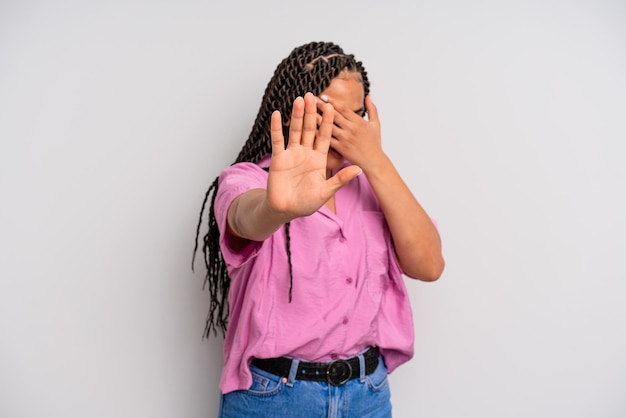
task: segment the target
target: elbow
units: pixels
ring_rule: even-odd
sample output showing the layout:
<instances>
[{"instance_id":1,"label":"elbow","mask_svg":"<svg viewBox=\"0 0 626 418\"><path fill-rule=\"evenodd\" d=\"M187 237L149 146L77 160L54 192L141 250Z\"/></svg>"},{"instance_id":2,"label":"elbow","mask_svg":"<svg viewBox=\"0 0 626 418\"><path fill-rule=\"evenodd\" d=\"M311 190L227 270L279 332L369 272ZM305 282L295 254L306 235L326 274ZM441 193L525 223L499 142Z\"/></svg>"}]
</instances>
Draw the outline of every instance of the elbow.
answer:
<instances>
[{"instance_id":1,"label":"elbow","mask_svg":"<svg viewBox=\"0 0 626 418\"><path fill-rule=\"evenodd\" d=\"M421 262L411 268L403 268L404 274L411 278L425 282L434 282L440 278L445 268L445 260L440 256L425 262Z\"/></svg>"}]
</instances>

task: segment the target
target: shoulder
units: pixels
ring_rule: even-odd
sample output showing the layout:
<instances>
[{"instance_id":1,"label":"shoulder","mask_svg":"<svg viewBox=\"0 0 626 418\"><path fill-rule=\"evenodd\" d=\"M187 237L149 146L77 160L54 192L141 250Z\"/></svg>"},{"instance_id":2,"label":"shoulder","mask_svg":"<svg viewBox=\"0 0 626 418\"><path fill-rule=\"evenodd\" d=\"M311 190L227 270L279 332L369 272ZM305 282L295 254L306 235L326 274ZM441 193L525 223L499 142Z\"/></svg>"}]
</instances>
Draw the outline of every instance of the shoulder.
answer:
<instances>
[{"instance_id":1,"label":"shoulder","mask_svg":"<svg viewBox=\"0 0 626 418\"><path fill-rule=\"evenodd\" d=\"M241 175L246 176L251 176L260 175L267 172L261 167L258 164L245 162L243 163L236 163L222 170L219 176L220 180L228 177Z\"/></svg>"},{"instance_id":2,"label":"shoulder","mask_svg":"<svg viewBox=\"0 0 626 418\"><path fill-rule=\"evenodd\" d=\"M232 188L232 187L239 188L245 188L245 184L255 188L260 187L264 188L266 185L268 173L264 167L265 158L258 163L244 162L234 164L224 169L219 175L218 183L219 189Z\"/></svg>"},{"instance_id":3,"label":"shoulder","mask_svg":"<svg viewBox=\"0 0 626 418\"><path fill-rule=\"evenodd\" d=\"M248 162L243 162L234 164L226 168L219 174L218 181L218 185L215 197L215 209L216 213L227 210L233 200L238 196L249 190L259 188L266 188L267 184L268 173L262 167L257 164Z\"/></svg>"}]
</instances>

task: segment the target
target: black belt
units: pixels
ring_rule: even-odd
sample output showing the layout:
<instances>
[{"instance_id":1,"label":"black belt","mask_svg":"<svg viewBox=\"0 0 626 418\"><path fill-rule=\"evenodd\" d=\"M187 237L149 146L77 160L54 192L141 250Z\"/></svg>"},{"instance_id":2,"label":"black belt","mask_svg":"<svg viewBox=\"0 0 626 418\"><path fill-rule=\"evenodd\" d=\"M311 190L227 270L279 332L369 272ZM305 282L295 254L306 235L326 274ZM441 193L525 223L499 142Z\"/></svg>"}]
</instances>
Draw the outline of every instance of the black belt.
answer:
<instances>
[{"instance_id":1,"label":"black belt","mask_svg":"<svg viewBox=\"0 0 626 418\"><path fill-rule=\"evenodd\" d=\"M344 360L335 360L327 363L319 362L299 362L295 379L313 381L326 381L334 385L342 385L352 379L360 377L360 366L358 357L354 357ZM252 364L260 369L282 377L288 377L291 369L292 359L285 357L262 359L253 359ZM379 351L378 347L372 347L363 354L365 362L365 374L368 375L374 372L378 365Z\"/></svg>"}]
</instances>

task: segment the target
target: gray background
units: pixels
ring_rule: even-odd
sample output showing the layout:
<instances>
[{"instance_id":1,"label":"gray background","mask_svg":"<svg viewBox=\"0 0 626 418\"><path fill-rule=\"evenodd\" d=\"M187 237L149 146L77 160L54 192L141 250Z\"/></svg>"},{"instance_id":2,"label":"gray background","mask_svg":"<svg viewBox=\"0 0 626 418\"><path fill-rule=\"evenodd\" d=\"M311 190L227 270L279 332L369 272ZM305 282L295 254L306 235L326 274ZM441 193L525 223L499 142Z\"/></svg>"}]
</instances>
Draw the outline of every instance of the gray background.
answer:
<instances>
[{"instance_id":1,"label":"gray background","mask_svg":"<svg viewBox=\"0 0 626 418\"><path fill-rule=\"evenodd\" d=\"M279 61L298 45L313 40L332 40L365 62L382 121L384 147L422 204L439 223L448 267L436 283L407 282L414 309L417 356L391 376L395 417L591 417L626 417L626 307L624 142L626 138L626 5L619 1L388 1L303 2L111 1L107 2L3 0L0 11L0 417L197 418L216 416L222 340L201 341L209 294L201 290L204 270L189 271L197 217L205 190L220 170L232 162L249 132L267 82Z\"/></svg>"}]
</instances>

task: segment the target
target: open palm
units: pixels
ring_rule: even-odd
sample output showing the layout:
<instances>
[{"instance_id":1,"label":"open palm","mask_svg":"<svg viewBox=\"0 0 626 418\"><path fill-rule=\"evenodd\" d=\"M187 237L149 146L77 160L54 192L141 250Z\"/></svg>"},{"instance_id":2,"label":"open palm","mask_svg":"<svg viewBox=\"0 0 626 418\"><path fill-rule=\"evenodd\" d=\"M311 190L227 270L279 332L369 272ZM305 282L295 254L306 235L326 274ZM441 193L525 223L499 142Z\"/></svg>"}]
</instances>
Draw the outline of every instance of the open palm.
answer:
<instances>
[{"instance_id":1,"label":"open palm","mask_svg":"<svg viewBox=\"0 0 626 418\"><path fill-rule=\"evenodd\" d=\"M323 107L321 125L317 128L317 99L312 93L308 93L303 97L299 97L294 101L291 118L288 144L285 149L280 112L274 111L271 120L272 155L267 188L268 205L274 210L286 214L290 218L311 215L323 205L341 188L362 171L358 166L348 166L327 180L326 171L327 157L333 125L334 111L332 105L327 104Z\"/></svg>"}]
</instances>

